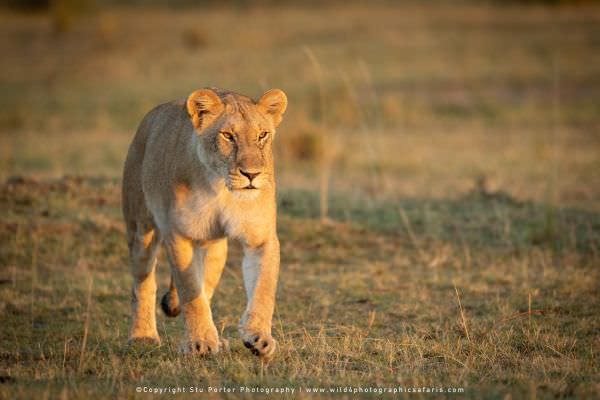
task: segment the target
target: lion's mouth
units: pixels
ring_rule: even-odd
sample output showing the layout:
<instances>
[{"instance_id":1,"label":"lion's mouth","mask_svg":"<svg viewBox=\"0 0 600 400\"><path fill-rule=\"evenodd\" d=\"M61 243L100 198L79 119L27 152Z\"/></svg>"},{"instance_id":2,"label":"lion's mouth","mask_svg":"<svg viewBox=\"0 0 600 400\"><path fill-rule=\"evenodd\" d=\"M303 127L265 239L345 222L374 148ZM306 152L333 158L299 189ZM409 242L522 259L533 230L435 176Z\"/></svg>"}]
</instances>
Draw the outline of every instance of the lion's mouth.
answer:
<instances>
[{"instance_id":1,"label":"lion's mouth","mask_svg":"<svg viewBox=\"0 0 600 400\"><path fill-rule=\"evenodd\" d=\"M256 180L244 180L236 178L229 178L232 179L228 182L228 186L230 190L242 192L247 191L256 191L260 190L263 186L262 182L256 182Z\"/></svg>"},{"instance_id":2,"label":"lion's mouth","mask_svg":"<svg viewBox=\"0 0 600 400\"><path fill-rule=\"evenodd\" d=\"M249 185L243 186L235 186L231 187L231 190L238 191L246 191L259 190L259 188L255 186L251 183L247 184Z\"/></svg>"}]
</instances>

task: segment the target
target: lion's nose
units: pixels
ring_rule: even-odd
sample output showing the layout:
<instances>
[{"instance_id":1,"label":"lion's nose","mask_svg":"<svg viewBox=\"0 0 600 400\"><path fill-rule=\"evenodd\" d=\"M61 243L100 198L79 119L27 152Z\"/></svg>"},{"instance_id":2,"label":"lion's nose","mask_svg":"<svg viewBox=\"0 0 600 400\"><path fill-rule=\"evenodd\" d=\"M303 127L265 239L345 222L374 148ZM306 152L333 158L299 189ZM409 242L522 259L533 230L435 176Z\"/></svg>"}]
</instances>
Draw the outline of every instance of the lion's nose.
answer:
<instances>
[{"instance_id":1,"label":"lion's nose","mask_svg":"<svg viewBox=\"0 0 600 400\"><path fill-rule=\"evenodd\" d=\"M240 169L240 173L248 178L251 183L253 179L261 173L259 172L248 172Z\"/></svg>"}]
</instances>

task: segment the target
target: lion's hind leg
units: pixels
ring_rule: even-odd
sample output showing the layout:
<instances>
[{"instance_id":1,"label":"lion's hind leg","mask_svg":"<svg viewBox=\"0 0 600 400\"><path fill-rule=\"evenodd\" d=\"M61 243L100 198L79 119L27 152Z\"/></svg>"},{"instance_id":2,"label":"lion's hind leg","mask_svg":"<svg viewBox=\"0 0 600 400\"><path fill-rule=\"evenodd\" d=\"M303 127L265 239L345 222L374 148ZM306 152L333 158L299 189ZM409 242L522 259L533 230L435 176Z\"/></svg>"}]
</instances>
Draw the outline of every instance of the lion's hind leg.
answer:
<instances>
[{"instance_id":1,"label":"lion's hind leg","mask_svg":"<svg viewBox=\"0 0 600 400\"><path fill-rule=\"evenodd\" d=\"M206 254L204 258L204 290L209 303L212 298L214 292L220 280L227 258L227 239L221 239L210 244L206 249ZM163 296L161 300L161 308L167 317L177 317L181 311L180 302L173 275L171 275L169 289Z\"/></svg>"},{"instance_id":2,"label":"lion's hind leg","mask_svg":"<svg viewBox=\"0 0 600 400\"><path fill-rule=\"evenodd\" d=\"M171 275L169 290L163 295L161 302L161 308L167 317L175 317L179 315L181 311L179 299L173 275Z\"/></svg>"}]
</instances>

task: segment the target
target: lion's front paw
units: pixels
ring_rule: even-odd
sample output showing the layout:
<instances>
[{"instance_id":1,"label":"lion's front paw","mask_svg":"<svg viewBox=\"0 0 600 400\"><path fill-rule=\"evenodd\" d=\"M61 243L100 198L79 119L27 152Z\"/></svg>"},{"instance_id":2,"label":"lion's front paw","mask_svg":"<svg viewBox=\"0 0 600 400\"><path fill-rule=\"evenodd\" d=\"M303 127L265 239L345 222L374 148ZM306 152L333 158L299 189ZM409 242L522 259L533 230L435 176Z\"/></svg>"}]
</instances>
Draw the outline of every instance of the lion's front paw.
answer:
<instances>
[{"instance_id":1,"label":"lion's front paw","mask_svg":"<svg viewBox=\"0 0 600 400\"><path fill-rule=\"evenodd\" d=\"M271 357L274 353L277 346L277 342L273 339L271 335L266 333L260 332L254 333L245 333L242 337L244 345L246 348L250 349L253 354L267 359Z\"/></svg>"},{"instance_id":2,"label":"lion's front paw","mask_svg":"<svg viewBox=\"0 0 600 400\"><path fill-rule=\"evenodd\" d=\"M209 335L205 335L205 337L190 338L183 342L181 348L182 352L188 354L195 354L202 355L215 354L222 350L226 350L228 347L228 342L224 339L220 341L216 332Z\"/></svg>"},{"instance_id":3,"label":"lion's front paw","mask_svg":"<svg viewBox=\"0 0 600 400\"><path fill-rule=\"evenodd\" d=\"M198 339L194 340L190 340L183 343L181 349L183 353L188 354L196 354L201 355L216 354L219 350L219 346L218 342L209 341Z\"/></svg>"}]
</instances>

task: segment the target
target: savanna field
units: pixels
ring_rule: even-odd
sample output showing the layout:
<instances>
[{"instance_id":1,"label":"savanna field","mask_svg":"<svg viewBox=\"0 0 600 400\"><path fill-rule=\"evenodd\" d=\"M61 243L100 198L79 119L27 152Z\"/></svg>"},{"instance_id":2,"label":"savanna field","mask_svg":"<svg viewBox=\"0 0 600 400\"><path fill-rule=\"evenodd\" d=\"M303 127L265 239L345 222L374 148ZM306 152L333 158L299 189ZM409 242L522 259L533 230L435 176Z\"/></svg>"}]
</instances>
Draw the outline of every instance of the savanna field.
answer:
<instances>
[{"instance_id":1,"label":"savanna field","mask_svg":"<svg viewBox=\"0 0 600 400\"><path fill-rule=\"evenodd\" d=\"M600 390L600 7L592 3L550 5L510 3L387 2L280 5L238 2L231 6L182 7L100 6L40 13L0 9L0 336L0 398L147 398L136 387L295 388L296 397L311 397L306 388L324 388L328 397L351 398L350 393L330 393L328 388L464 388L463 393L403 394L412 398L597 398ZM184 321L157 316L162 346L127 346L132 282L120 206L120 178L125 155L139 121L154 105L186 96L197 87L218 86L256 97L272 86L286 91L290 103L276 140L281 271L273 329L280 348L271 363L261 363L240 341L237 326L245 305L239 245L232 245L226 268L212 303L215 323L230 344L229 352L204 358L179 354ZM162 253L158 263L159 296L168 288L169 268ZM187 394L158 396L199 398L208 394ZM239 399L239 392L215 395Z\"/></svg>"}]
</instances>

